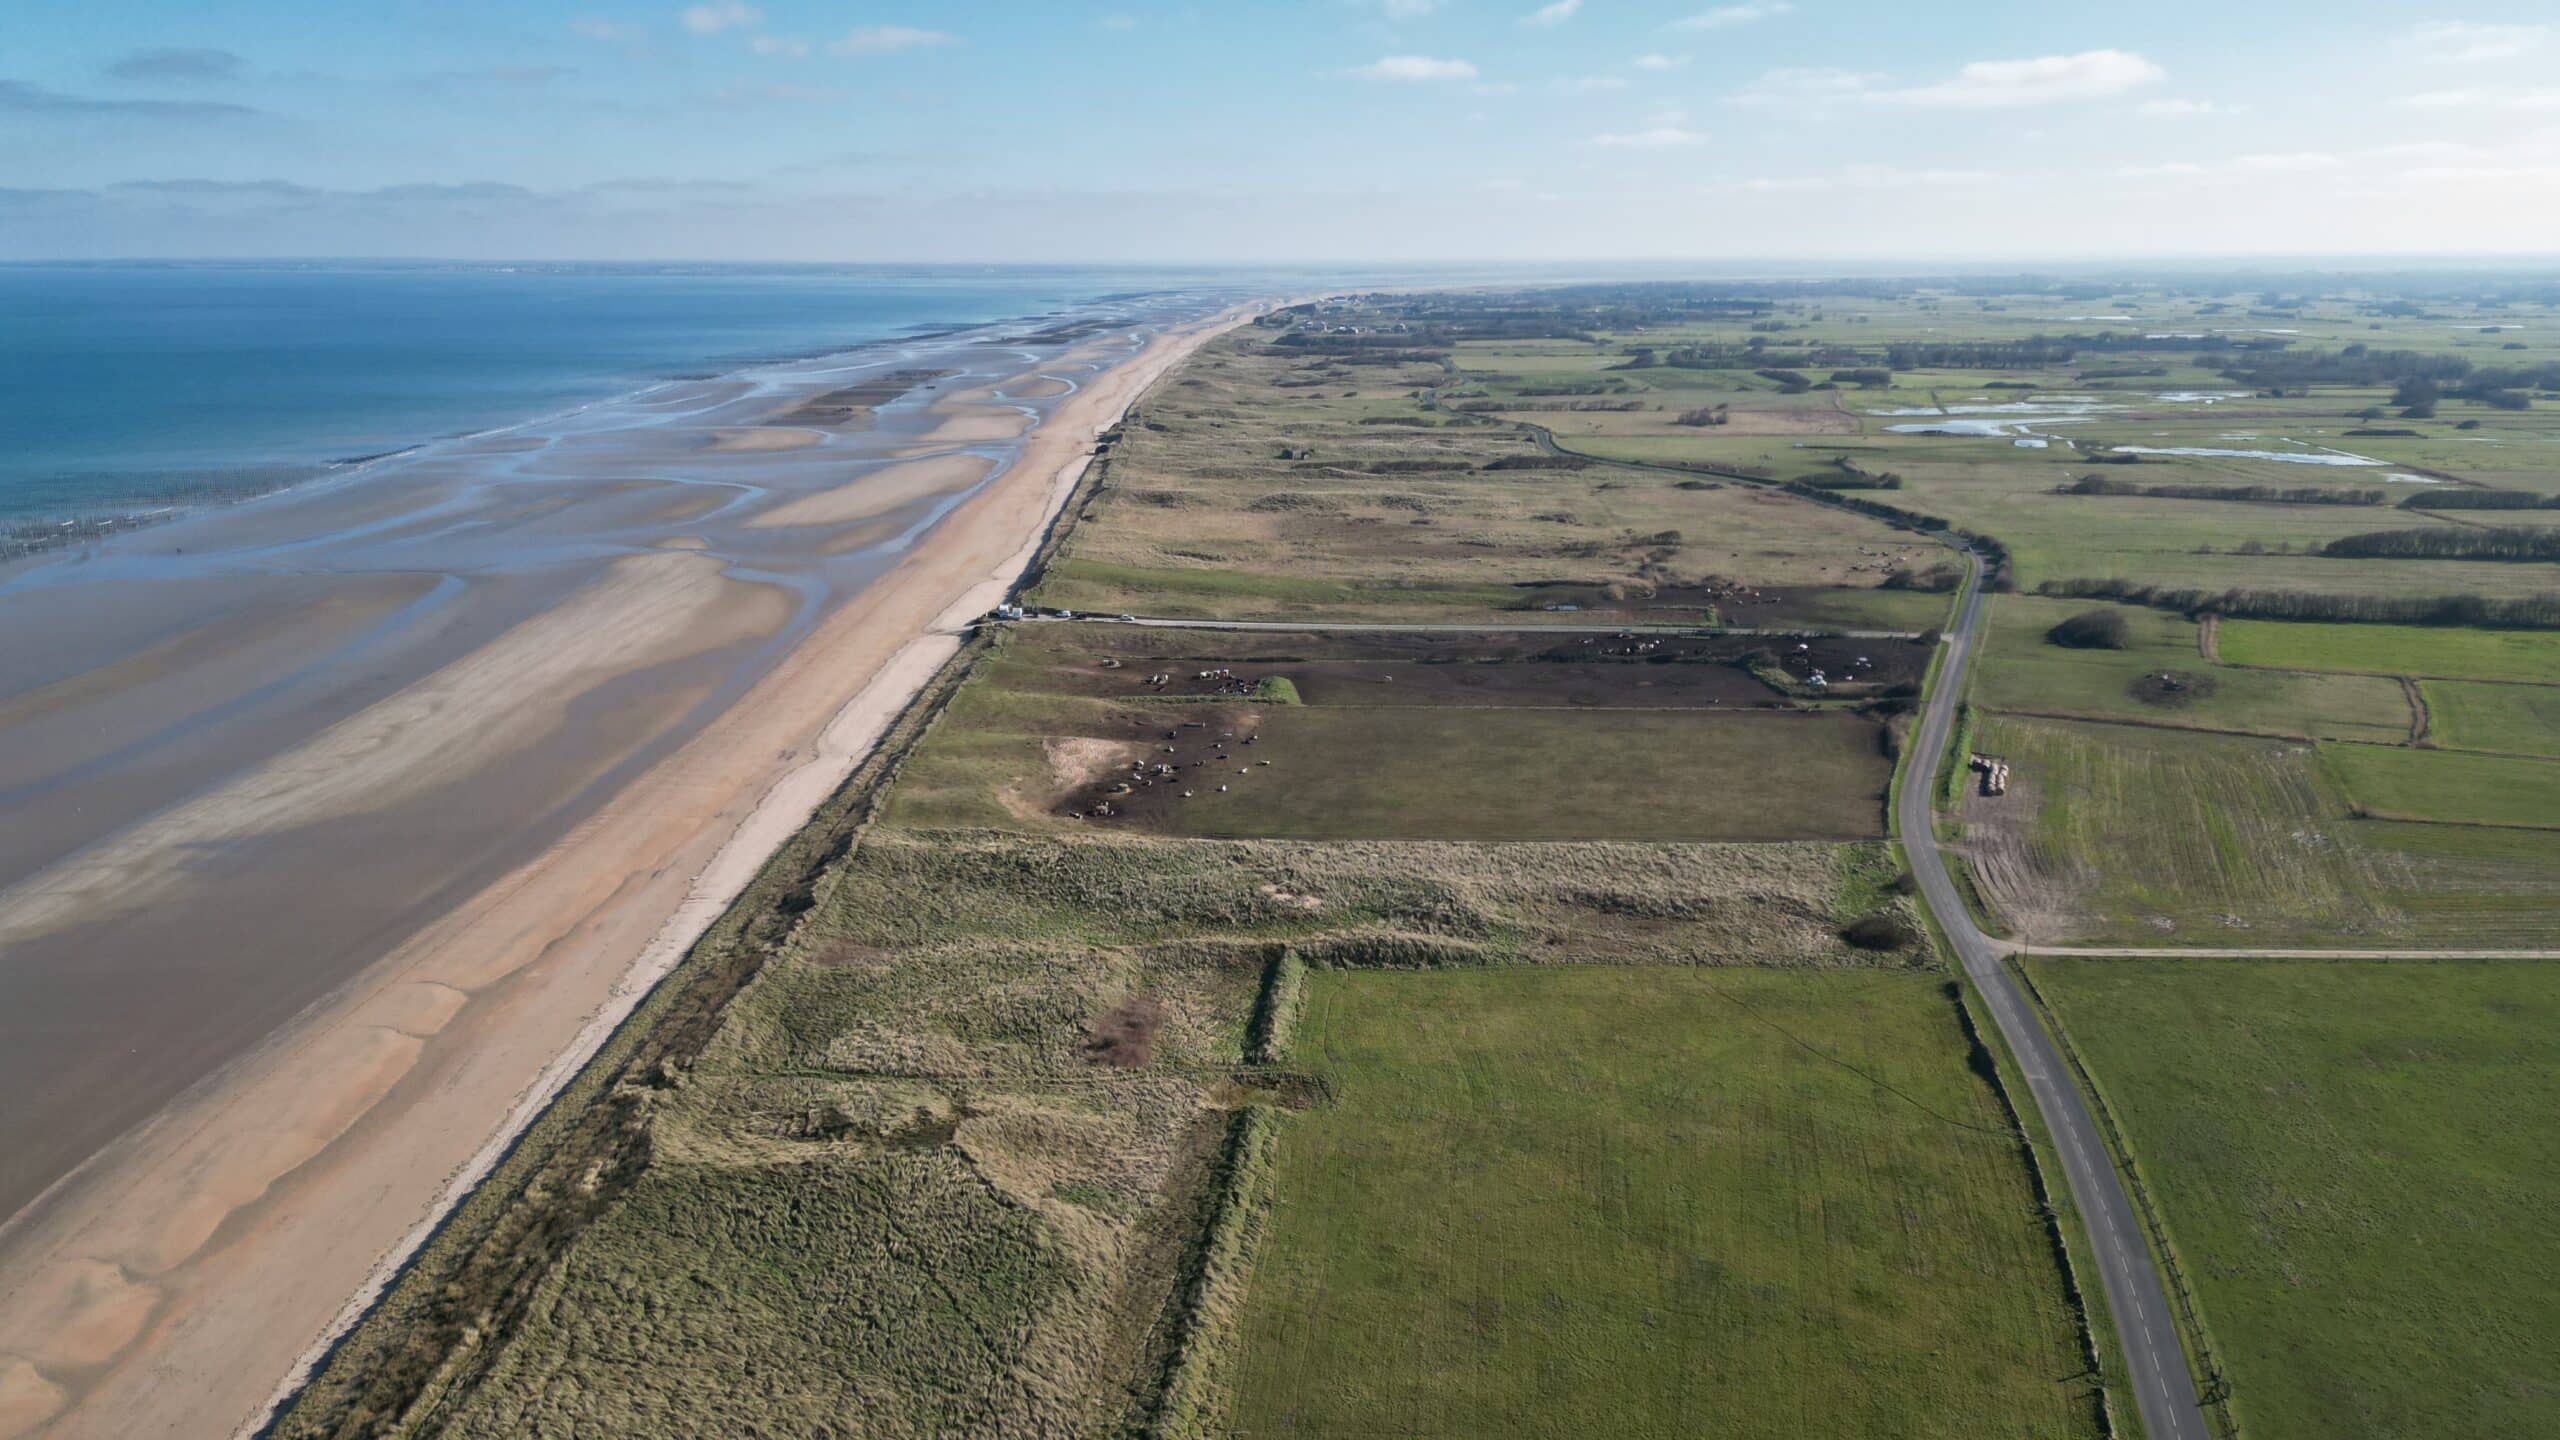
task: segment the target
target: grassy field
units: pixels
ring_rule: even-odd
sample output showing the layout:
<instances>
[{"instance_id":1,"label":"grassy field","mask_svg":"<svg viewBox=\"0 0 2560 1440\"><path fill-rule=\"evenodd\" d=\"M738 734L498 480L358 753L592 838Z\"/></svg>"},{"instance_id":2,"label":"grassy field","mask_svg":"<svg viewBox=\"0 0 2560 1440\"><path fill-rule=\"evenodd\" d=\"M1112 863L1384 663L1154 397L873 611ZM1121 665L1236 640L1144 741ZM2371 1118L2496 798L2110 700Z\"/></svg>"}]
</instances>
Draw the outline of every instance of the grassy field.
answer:
<instances>
[{"instance_id":1,"label":"grassy field","mask_svg":"<svg viewBox=\"0 0 2560 1440\"><path fill-rule=\"evenodd\" d=\"M1988 898L2029 938L2168 943L2272 943L2312 933L2365 940L2396 928L2385 868L2345 839L2346 804L2309 745L2146 729L1988 717L1978 729L1978 746L2012 761L2014 779L2008 796L1967 801L1965 848Z\"/></svg>"},{"instance_id":2,"label":"grassy field","mask_svg":"<svg viewBox=\"0 0 2560 1440\"><path fill-rule=\"evenodd\" d=\"M1297 1035L1296 1063L1326 1078L1331 1102L1292 1119L1280 1140L1273 1210L1246 1313L1233 1432L1269 1436L2064 1436L2096 1433L2089 1380L2019 1150L1994 1095L1964 1062L1965 1042L1943 981L1923 975L1670 972L1607 967L1446 975L1321 974Z\"/></svg>"},{"instance_id":3,"label":"grassy field","mask_svg":"<svg viewBox=\"0 0 2560 1440\"><path fill-rule=\"evenodd\" d=\"M1298 673L1305 705L1158 691L1092 668L1095 655L1034 631L973 678L912 760L886 813L892 823L914 827L987 826L1049 832L1083 828L1227 838L1520 840L1615 839L1788 841L1880 837L1891 762L1879 720L1844 708L1782 709L1780 695L1733 664L1428 663L1398 641L1399 661L1131 657L1138 671L1225 669L1253 677ZM1899 674L1913 673L1915 646L1883 652ZM1363 653L1355 640L1299 637L1348 656ZM1088 643L1144 644L1146 633L1119 631ZM1131 777L1132 764L1175 766L1173 775ZM1273 648L1245 643L1248 657Z\"/></svg>"},{"instance_id":4,"label":"grassy field","mask_svg":"<svg viewBox=\"0 0 2560 1440\"><path fill-rule=\"evenodd\" d=\"M2324 746L2322 752L2357 809L2378 818L2560 829L2560 763L2542 759L2359 745Z\"/></svg>"},{"instance_id":5,"label":"grassy field","mask_svg":"<svg viewBox=\"0 0 2560 1440\"><path fill-rule=\"evenodd\" d=\"M2560 1176L2560 1130L2541 1122L2560 1102L2551 1036L2560 1032L2560 968L2528 962L2427 964L2029 959L2029 966L2127 1133L2227 1365L2243 1433L2255 1440L2560 1435L2560 1391L2550 1383L2549 1338L2560 1331L2560 1216L2548 1199Z\"/></svg>"},{"instance_id":6,"label":"grassy field","mask_svg":"<svg viewBox=\"0 0 2560 1440\"><path fill-rule=\"evenodd\" d=\"M2453 678L2560 684L2560 633L2356 624L2303 624L2241 620L2223 623L2218 651L2233 664Z\"/></svg>"},{"instance_id":7,"label":"grassy field","mask_svg":"<svg viewBox=\"0 0 2560 1440\"><path fill-rule=\"evenodd\" d=\"M1891 769L1874 724L1845 713L1607 713L1512 709L1304 708L1263 713L1248 765L1225 766L1181 782L1190 798L1138 823L1150 832L1233 838L1592 839L1789 840L1862 838L1882 833L1882 795ZM998 824L1047 828L1076 824L1007 800L1043 785L1044 742L954 728L920 755L888 818L900 825ZM1783 774L1785 783L1734 788L1736 774ZM1033 723L1056 727L1053 713Z\"/></svg>"},{"instance_id":8,"label":"grassy field","mask_svg":"<svg viewBox=\"0 0 2560 1440\"><path fill-rule=\"evenodd\" d=\"M2399 683L2386 677L2243 669L2212 664L2200 656L2196 621L2149 609L2003 594L1987 610L1988 642L1981 655L1972 698L1985 709L2135 721L2148 724L2245 730L2280 736L2396 742L2409 738L2413 713ZM2050 642L2046 633L2061 620L2091 611L2113 611L2128 625L2126 649L2076 649ZM2175 689L2158 682L2162 675L2174 677Z\"/></svg>"},{"instance_id":9,"label":"grassy field","mask_svg":"<svg viewBox=\"0 0 2560 1440\"><path fill-rule=\"evenodd\" d=\"M1853 611L1895 565L1937 557L1937 547L1874 521L1754 487L1548 460L1522 428L1422 406L1421 398L1448 384L1449 370L1417 353L1394 364L1359 364L1284 346L1249 328L1203 349L1176 385L1154 397L1114 450L1110 476L1032 600L1082 610L1260 618L1441 619L1536 612L1537 586L1615 587L1615 608L1740 621L1764 619L1690 595L1657 602L1655 592L1716 582L1848 592L1838 607ZM1929 617L1927 596L1866 606Z\"/></svg>"},{"instance_id":10,"label":"grassy field","mask_svg":"<svg viewBox=\"0 0 2560 1440\"><path fill-rule=\"evenodd\" d=\"M1836 931L1852 915L1908 906L1885 891L1891 868L1878 847L1218 843L889 831L872 832L810 898L792 942L728 1008L700 1059L617 1101L649 1110L647 1160L559 1261L434 1427L444 1435L825 1433L856 1415L863 1435L1112 1434L1148 1411L1179 1321L1184 1260L1232 1107L1260 1102L1245 1060L1257 997L1282 947L1320 968L1652 965L1612 973L1676 978L1704 965L1892 972L1928 995L1925 954L1856 951ZM1970 1224L2027 1223L2008 1199Z\"/></svg>"},{"instance_id":11,"label":"grassy field","mask_svg":"<svg viewBox=\"0 0 2560 1440\"><path fill-rule=\"evenodd\" d=\"M2421 688L2431 715L2432 742L2450 748L2555 756L2560 756L2560 687L2450 681L2426 681Z\"/></svg>"},{"instance_id":12,"label":"grassy field","mask_svg":"<svg viewBox=\"0 0 2560 1440\"><path fill-rule=\"evenodd\" d=\"M2488 758L2375 746L2322 746L2141 728L1990 716L1979 727L1977 743L2015 766L2010 794L1966 800L1964 848L1977 881L2003 919L2030 941L2217 945L2548 944L2560 930L2560 870L2553 870L2548 836L2473 841L2420 833L2457 827L2399 825L2355 816L2349 785L2333 762L2343 754L2352 779L2379 787L2418 767ZM2482 807L2507 803L2494 795L2467 788Z\"/></svg>"}]
</instances>

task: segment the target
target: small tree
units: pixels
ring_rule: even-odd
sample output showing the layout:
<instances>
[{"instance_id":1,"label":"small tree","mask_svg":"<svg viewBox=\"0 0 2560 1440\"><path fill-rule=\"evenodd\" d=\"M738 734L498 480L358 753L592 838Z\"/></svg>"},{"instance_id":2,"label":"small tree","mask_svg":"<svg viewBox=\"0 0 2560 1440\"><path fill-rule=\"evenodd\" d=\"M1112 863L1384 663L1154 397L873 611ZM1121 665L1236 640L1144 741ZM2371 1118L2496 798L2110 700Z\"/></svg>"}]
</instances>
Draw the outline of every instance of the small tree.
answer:
<instances>
[{"instance_id":1,"label":"small tree","mask_svg":"<svg viewBox=\"0 0 2560 1440\"><path fill-rule=\"evenodd\" d=\"M2121 612L2112 608L2084 612L2062 621L2048 631L2048 639L2053 643L2071 648L2123 650L2129 647L2129 627Z\"/></svg>"}]
</instances>

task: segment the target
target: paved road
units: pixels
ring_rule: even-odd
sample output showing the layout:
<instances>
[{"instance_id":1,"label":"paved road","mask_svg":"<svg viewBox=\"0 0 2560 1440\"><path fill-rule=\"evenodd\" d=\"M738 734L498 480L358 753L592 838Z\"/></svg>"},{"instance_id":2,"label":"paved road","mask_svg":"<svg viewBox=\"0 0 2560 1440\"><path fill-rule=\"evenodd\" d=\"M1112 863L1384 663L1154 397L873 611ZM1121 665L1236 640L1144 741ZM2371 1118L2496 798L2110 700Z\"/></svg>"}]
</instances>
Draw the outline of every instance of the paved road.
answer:
<instances>
[{"instance_id":1,"label":"paved road","mask_svg":"<svg viewBox=\"0 0 2560 1440\"><path fill-rule=\"evenodd\" d=\"M2096 1126L2069 1072L2001 961L2007 946L1983 934L1954 888L1934 836L1932 806L1939 759L1947 746L1977 632L1982 603L1980 558L1967 552L1968 577L1937 684L1922 717L1894 821L1924 898L1991 1010L2061 1156L2070 1192L2086 1226L2142 1422L2150 1440L2211 1440L2165 1293L2148 1256L2145 1233Z\"/></svg>"}]
</instances>

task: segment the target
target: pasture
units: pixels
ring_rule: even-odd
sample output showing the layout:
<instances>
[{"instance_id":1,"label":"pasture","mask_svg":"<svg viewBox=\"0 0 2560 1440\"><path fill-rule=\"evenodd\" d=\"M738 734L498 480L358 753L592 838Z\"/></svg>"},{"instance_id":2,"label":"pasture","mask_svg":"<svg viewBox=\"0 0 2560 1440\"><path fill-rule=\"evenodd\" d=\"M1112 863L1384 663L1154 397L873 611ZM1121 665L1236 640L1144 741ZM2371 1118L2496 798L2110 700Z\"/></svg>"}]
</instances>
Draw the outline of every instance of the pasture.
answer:
<instances>
[{"instance_id":1,"label":"pasture","mask_svg":"<svg viewBox=\"0 0 2560 1440\"><path fill-rule=\"evenodd\" d=\"M1414 353L1379 364L1301 353L1242 331L1205 348L1117 439L1104 483L1031 600L1078 610L1235 618L1442 619L1542 611L1561 587L1576 590L1585 610L1758 624L1781 612L1768 592L1844 592L1854 606L1897 568L1939 559L1938 547L1879 522L1752 486L1621 469L1544 455L1525 429L1425 403L1449 384L1449 370ZM1933 625L1944 606L1902 604L1874 601Z\"/></svg>"},{"instance_id":2,"label":"pasture","mask_svg":"<svg viewBox=\"0 0 2560 1440\"><path fill-rule=\"evenodd\" d=\"M2383 677L2246 669L2217 664L2202 656L2197 622L2167 612L2087 601L2004 594L1992 600L1986 613L1988 636L1972 691L1974 702L1987 709L2198 728L2246 730L2273 736L2400 742L2410 738L2413 711L2398 681ZM2052 642L2047 633L2064 619L2095 610L2120 615L2128 628L2126 649L2077 649Z\"/></svg>"},{"instance_id":3,"label":"pasture","mask_svg":"<svg viewBox=\"0 0 2560 1440\"><path fill-rule=\"evenodd\" d=\"M1044 831L1072 829L1227 838L1543 840L1844 840L1880 837L1892 761L1880 721L1849 703L1792 700L1746 668L1799 679L1828 664L1844 679L1836 694L1876 696L1911 685L1926 651L1904 643L1832 641L1782 653L1761 642L1572 636L1547 645L1492 639L1474 645L1497 658L1466 659L1462 642L1347 637L1245 638L1223 655L1212 636L1183 637L1176 655L1161 632L1108 632L1081 646L1033 630L965 686L909 764L886 818L909 827L987 826Z\"/></svg>"},{"instance_id":4,"label":"pasture","mask_svg":"<svg viewBox=\"0 0 2560 1440\"><path fill-rule=\"evenodd\" d=\"M2431 715L2431 736L2435 743L2449 748L2560 757L2560 687L2430 680L2420 686Z\"/></svg>"},{"instance_id":5,"label":"pasture","mask_svg":"<svg viewBox=\"0 0 2560 1440\"><path fill-rule=\"evenodd\" d=\"M1997 920L2028 942L2222 946L2542 945L2560 935L2560 877L2546 833L2398 823L2357 816L2349 785L2386 786L2408 774L2401 767L2491 758L2381 746L2330 745L1991 715L1977 729L1977 746L2013 763L2012 788L2001 798L1967 793L1960 849ZM2461 805L2507 803L2466 787ZM2489 839L2427 834L2463 828Z\"/></svg>"},{"instance_id":6,"label":"pasture","mask_svg":"<svg viewBox=\"0 0 2560 1440\"><path fill-rule=\"evenodd\" d=\"M2533 962L2102 961L2031 957L2025 963L2123 1128L2227 1367L2242 1433L2256 1440L2328 1440L2337 1436L2520 1436L2560 1434L2560 1393L2549 1384L2549 1336L2560 1332L2560 1223L2548 1199L2560 1176L2560 1131L2540 1120L2559 1105L2560 968Z\"/></svg>"},{"instance_id":7,"label":"pasture","mask_svg":"<svg viewBox=\"0 0 2560 1440\"><path fill-rule=\"evenodd\" d=\"M2560 685L2560 632L2468 629L2456 627L2351 624L2312 624L2232 619L2221 626L2220 654L2231 663L2308 670L2374 673Z\"/></svg>"},{"instance_id":8,"label":"pasture","mask_svg":"<svg viewBox=\"0 0 2560 1440\"><path fill-rule=\"evenodd\" d=\"M2528 757L2354 745L2323 746L2322 753L2354 806L2362 813L2378 818L2460 824L2498 825L2560 830L2560 762Z\"/></svg>"},{"instance_id":9,"label":"pasture","mask_svg":"<svg viewBox=\"0 0 2560 1440\"><path fill-rule=\"evenodd\" d=\"M1320 973L1311 986L1292 1061L1326 1081L1328 1103L1290 1118L1277 1144L1270 1217L1242 1323L1232 1431L1260 1436L2065 1436L2097 1434L2092 1388L2018 1143L1994 1094L1971 1068L1948 986L1935 975L1587 969L1446 974Z\"/></svg>"}]
</instances>

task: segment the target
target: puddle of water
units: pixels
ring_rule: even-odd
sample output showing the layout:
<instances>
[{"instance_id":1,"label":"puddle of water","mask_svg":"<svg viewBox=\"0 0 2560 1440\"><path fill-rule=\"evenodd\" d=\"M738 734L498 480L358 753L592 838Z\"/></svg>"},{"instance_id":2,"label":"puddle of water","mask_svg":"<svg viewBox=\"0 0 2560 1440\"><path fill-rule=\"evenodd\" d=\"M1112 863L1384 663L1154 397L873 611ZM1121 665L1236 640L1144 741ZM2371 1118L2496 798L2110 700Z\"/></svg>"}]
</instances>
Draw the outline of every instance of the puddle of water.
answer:
<instances>
[{"instance_id":1,"label":"puddle of water","mask_svg":"<svg viewBox=\"0 0 2560 1440\"><path fill-rule=\"evenodd\" d=\"M1885 427L1888 432L1900 434L1959 436L1981 438L2013 437L2026 433L2026 426L2031 423L2044 426L2084 423L2084 417L2063 416L2039 417L2032 420L2015 420L1949 418L1935 421L1902 423Z\"/></svg>"},{"instance_id":2,"label":"puddle of water","mask_svg":"<svg viewBox=\"0 0 2560 1440\"><path fill-rule=\"evenodd\" d=\"M2100 401L2092 395L2056 395L2029 400L1956 404L1944 406L1915 406L1870 410L1863 413L1878 417L1996 415L2016 415L2036 417L2069 416L2119 410L2124 406Z\"/></svg>"},{"instance_id":3,"label":"puddle of water","mask_svg":"<svg viewBox=\"0 0 2560 1440\"><path fill-rule=\"evenodd\" d=\"M2426 485L2439 485L2451 483L2443 479L2404 472L2392 472L2380 477L2385 483L2400 483Z\"/></svg>"},{"instance_id":4,"label":"puddle of water","mask_svg":"<svg viewBox=\"0 0 2560 1440\"><path fill-rule=\"evenodd\" d=\"M2369 457L2334 451L2310 451L2282 452L2265 450L2186 446L2155 446L2125 445L2111 448L2120 453L2182 457L2244 459L2334 467L2373 467L2386 463Z\"/></svg>"},{"instance_id":5,"label":"puddle of water","mask_svg":"<svg viewBox=\"0 0 2560 1440\"><path fill-rule=\"evenodd\" d=\"M2226 391L2175 391L2159 394L2156 398L2167 403L2212 405L2221 401L2252 398L2254 392Z\"/></svg>"}]
</instances>

